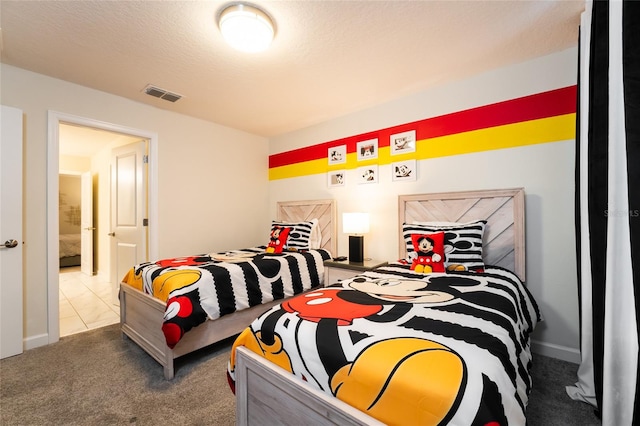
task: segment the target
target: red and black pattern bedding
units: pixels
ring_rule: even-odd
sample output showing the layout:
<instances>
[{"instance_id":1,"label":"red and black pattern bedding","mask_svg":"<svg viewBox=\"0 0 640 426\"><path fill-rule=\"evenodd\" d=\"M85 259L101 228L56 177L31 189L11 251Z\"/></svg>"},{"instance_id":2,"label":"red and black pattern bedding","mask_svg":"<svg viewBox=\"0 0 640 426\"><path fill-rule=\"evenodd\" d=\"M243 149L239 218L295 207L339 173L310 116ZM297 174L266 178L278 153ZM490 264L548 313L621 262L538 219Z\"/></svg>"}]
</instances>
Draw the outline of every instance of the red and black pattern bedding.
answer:
<instances>
[{"instance_id":1,"label":"red and black pattern bedding","mask_svg":"<svg viewBox=\"0 0 640 426\"><path fill-rule=\"evenodd\" d=\"M168 347L173 348L187 331L209 319L213 320L225 315L267 302L293 296L320 285L323 281L324 272L323 261L330 258L329 252L322 249L274 254L266 254L264 246L221 253L209 254L147 262L134 266L122 281L167 303L162 328Z\"/></svg>"},{"instance_id":2,"label":"red and black pattern bedding","mask_svg":"<svg viewBox=\"0 0 640 426\"><path fill-rule=\"evenodd\" d=\"M530 334L541 319L536 302L515 274L505 269L487 266L483 273L464 272L416 274L406 265L394 263L327 287L297 296L274 307L255 320L235 341L228 367L229 384L234 387L235 347L242 345L280 366L317 389L334 396L387 424L454 425L523 425L531 382Z\"/></svg>"}]
</instances>

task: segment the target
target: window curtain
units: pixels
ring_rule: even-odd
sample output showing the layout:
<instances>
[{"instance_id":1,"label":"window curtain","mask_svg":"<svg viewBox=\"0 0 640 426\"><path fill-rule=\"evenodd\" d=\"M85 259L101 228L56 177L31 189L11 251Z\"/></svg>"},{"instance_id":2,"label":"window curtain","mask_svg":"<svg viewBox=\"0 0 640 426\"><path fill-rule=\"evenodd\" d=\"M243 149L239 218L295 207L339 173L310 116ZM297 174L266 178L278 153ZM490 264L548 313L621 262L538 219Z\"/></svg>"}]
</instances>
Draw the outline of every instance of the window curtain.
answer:
<instances>
[{"instance_id":1,"label":"window curtain","mask_svg":"<svg viewBox=\"0 0 640 426\"><path fill-rule=\"evenodd\" d=\"M576 147L576 227L580 310L581 362L576 385L567 387L567 393L573 398L593 405L605 426L619 426L640 424L638 405L639 374L640 254L640 2L615 0L611 1L588 1L581 19L579 57Z\"/></svg>"}]
</instances>

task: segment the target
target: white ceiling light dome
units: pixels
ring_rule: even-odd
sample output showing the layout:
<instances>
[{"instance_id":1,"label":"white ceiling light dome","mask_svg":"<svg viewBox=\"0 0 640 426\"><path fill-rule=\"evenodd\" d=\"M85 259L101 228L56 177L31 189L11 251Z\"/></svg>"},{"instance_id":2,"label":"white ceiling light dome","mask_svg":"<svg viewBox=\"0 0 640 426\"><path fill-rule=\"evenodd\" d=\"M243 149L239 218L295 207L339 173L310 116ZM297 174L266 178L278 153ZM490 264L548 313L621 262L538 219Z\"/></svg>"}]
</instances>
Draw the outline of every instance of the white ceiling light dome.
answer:
<instances>
[{"instance_id":1,"label":"white ceiling light dome","mask_svg":"<svg viewBox=\"0 0 640 426\"><path fill-rule=\"evenodd\" d=\"M220 30L224 38L231 46L240 51L252 53L263 51L269 47L273 39L275 32L273 23L271 19L266 13L254 6L242 3L234 3L224 8L221 13L218 22Z\"/></svg>"}]
</instances>

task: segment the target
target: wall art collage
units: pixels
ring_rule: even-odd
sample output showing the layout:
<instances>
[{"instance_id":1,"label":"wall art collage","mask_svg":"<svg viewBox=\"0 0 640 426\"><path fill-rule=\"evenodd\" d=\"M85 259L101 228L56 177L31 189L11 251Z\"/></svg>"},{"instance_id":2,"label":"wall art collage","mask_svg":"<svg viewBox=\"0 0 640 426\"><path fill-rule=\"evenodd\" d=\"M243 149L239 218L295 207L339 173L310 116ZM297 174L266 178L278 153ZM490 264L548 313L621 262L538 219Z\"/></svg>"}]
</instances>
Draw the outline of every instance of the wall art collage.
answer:
<instances>
[{"instance_id":1,"label":"wall art collage","mask_svg":"<svg viewBox=\"0 0 640 426\"><path fill-rule=\"evenodd\" d=\"M357 162L367 163L357 167L356 179L358 184L369 184L378 182L378 164L372 164L370 160L378 159L379 143L377 137L357 142L355 151ZM414 153L416 149L416 134L415 130L390 135L389 152L391 156L410 153ZM417 164L416 159L407 159L391 163L392 181L396 182L407 181L415 181L417 177ZM328 166L347 165L347 144L327 148ZM331 170L327 173L328 187L338 187L346 185L346 168L336 170Z\"/></svg>"}]
</instances>

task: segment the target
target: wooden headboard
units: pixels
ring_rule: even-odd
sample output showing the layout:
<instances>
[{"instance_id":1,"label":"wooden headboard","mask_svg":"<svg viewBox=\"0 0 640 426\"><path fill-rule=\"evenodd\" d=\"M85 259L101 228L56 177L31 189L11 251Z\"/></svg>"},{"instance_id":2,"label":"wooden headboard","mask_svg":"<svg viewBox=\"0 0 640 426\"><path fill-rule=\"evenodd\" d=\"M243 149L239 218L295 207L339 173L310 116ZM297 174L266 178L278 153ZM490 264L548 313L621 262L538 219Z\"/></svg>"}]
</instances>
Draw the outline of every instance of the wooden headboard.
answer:
<instances>
[{"instance_id":1,"label":"wooden headboard","mask_svg":"<svg viewBox=\"0 0 640 426\"><path fill-rule=\"evenodd\" d=\"M329 199L324 200L292 201L277 203L277 220L282 221L294 222L299 221L308 221L317 217L322 237L322 243L321 247L329 251L333 257L337 252L337 237L336 233L337 227L337 222L336 205L335 200Z\"/></svg>"},{"instance_id":2,"label":"wooden headboard","mask_svg":"<svg viewBox=\"0 0 640 426\"><path fill-rule=\"evenodd\" d=\"M460 222L467 222L479 219L487 219L487 226L485 230L483 242L483 259L485 264L500 266L512 270L524 283L525 279L525 237L524 188L519 188L507 189L408 195L399 195L399 216L400 238L399 251L401 258L406 257L406 248L402 233L402 223L433 221Z\"/></svg>"}]
</instances>

